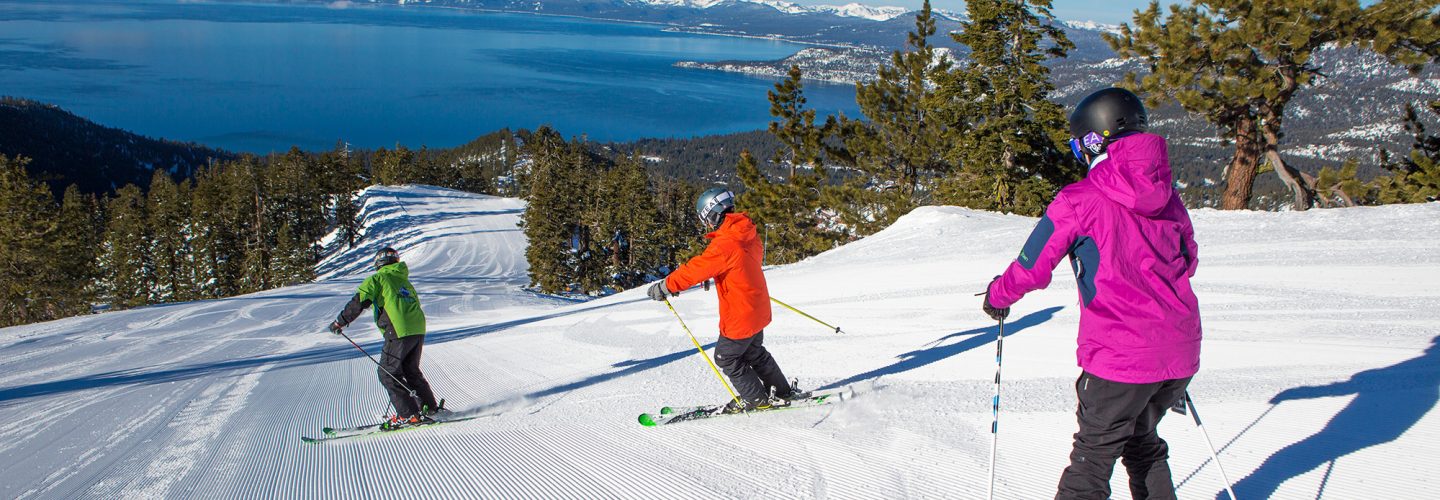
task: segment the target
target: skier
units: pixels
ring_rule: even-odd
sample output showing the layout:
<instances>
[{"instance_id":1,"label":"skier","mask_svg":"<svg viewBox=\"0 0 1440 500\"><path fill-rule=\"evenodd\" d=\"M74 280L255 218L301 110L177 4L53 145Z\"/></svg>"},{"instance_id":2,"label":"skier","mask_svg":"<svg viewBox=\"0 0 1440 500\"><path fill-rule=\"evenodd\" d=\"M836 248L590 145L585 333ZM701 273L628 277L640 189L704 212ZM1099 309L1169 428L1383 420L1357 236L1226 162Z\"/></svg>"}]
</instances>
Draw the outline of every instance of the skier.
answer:
<instances>
[{"instance_id":1,"label":"skier","mask_svg":"<svg viewBox=\"0 0 1440 500\"><path fill-rule=\"evenodd\" d=\"M715 350L715 362L729 378L739 395L739 404L732 399L722 410L729 414L791 404L791 400L807 397L807 393L796 390L786 379L778 364L763 345L764 329L771 321L771 311L766 281L761 267L764 249L753 223L745 213L734 213L733 193L722 188L712 188L702 193L696 200L696 211L703 225L712 232L705 235L711 240L704 251L649 288L648 295L656 301L663 301L696 284L714 278L719 302L720 333Z\"/></svg>"},{"instance_id":2,"label":"skier","mask_svg":"<svg viewBox=\"0 0 1440 500\"><path fill-rule=\"evenodd\" d=\"M1060 478L1056 499L1109 499L1109 482L1117 457L1124 460L1132 496L1137 499L1174 499L1166 442L1157 435L1156 428L1165 411L1182 397L1192 376L1198 371L1201 333L1198 303L1189 281L1197 269L1197 248L1189 215L1173 187L1165 139L1147 132L1147 114L1139 98L1124 89L1108 88L1093 93L1080 102L1069 118L1072 153L1090 168L1086 178L1062 189L1051 202L1015 261L989 284L981 307L992 318L1003 322L1011 306L1028 292L1049 286L1052 270L1067 255L1076 275L1081 303L1077 356L1082 373L1076 383L1079 431L1074 436L1071 462Z\"/></svg>"},{"instance_id":3,"label":"skier","mask_svg":"<svg viewBox=\"0 0 1440 500\"><path fill-rule=\"evenodd\" d=\"M385 339L378 374L380 381L388 392L395 411L383 425L388 428L417 424L442 409L420 369L425 330L425 317L420 305L418 294L408 279L409 270L406 264L400 261L396 249L386 247L377 252L373 262L376 272L365 280L334 322L329 325L330 331L338 335L368 307L372 305L374 318Z\"/></svg>"}]
</instances>

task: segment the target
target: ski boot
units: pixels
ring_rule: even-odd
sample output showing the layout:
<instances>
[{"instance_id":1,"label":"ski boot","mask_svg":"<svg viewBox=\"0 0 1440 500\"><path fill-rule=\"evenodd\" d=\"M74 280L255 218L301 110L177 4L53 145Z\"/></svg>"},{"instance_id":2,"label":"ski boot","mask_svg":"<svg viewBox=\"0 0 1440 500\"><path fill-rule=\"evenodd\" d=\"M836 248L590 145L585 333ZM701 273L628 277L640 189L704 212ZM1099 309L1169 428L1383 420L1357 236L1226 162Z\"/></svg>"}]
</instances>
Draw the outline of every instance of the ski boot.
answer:
<instances>
[{"instance_id":1,"label":"ski boot","mask_svg":"<svg viewBox=\"0 0 1440 500\"><path fill-rule=\"evenodd\" d=\"M772 407L768 398L763 398L755 400L740 398L738 403L733 399L725 404L720 413L727 414L734 414L767 409Z\"/></svg>"},{"instance_id":2,"label":"ski boot","mask_svg":"<svg viewBox=\"0 0 1440 500\"><path fill-rule=\"evenodd\" d=\"M420 416L402 417L395 415L391 415L380 426L381 430L385 431L396 430L405 427L422 424L422 420Z\"/></svg>"},{"instance_id":3,"label":"ski boot","mask_svg":"<svg viewBox=\"0 0 1440 500\"><path fill-rule=\"evenodd\" d=\"M441 398L438 402L436 408L431 409L428 405L422 407L420 414L423 417L431 418L436 417L443 417L451 413L450 409L445 408L445 399Z\"/></svg>"},{"instance_id":4,"label":"ski boot","mask_svg":"<svg viewBox=\"0 0 1440 500\"><path fill-rule=\"evenodd\" d=\"M811 395L811 391L804 391L798 388L798 379L791 379L789 392L785 394L779 394L776 390L776 388L772 388L772 395L770 399L771 405L775 407L782 407L789 406L792 402L809 398Z\"/></svg>"}]
</instances>

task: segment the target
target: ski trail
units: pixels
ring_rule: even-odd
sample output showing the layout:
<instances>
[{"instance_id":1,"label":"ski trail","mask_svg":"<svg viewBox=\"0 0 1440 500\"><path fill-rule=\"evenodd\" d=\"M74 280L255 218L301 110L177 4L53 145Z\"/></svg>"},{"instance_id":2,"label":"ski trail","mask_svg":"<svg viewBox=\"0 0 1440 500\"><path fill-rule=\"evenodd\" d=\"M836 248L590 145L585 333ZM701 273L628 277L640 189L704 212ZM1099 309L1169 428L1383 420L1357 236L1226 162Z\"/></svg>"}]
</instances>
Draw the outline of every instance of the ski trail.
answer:
<instances>
[{"instance_id":1,"label":"ski trail","mask_svg":"<svg viewBox=\"0 0 1440 500\"><path fill-rule=\"evenodd\" d=\"M234 381L233 385L214 383L184 406L168 425L174 432L141 476L118 492L121 497L157 498L167 495L174 484L183 478L197 465L195 460L206 452L208 444L234 415L244 408L245 402L258 383L261 377L274 363L258 368Z\"/></svg>"}]
</instances>

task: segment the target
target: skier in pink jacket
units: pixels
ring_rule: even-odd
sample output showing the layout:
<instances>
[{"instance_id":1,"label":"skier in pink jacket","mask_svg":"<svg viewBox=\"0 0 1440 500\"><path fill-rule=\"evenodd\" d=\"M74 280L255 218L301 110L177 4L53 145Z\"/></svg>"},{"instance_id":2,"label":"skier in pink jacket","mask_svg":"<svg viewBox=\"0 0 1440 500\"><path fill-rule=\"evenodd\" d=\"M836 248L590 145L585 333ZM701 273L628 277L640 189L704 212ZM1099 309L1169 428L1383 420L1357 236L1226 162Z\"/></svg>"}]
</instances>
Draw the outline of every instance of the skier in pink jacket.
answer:
<instances>
[{"instance_id":1,"label":"skier in pink jacket","mask_svg":"<svg viewBox=\"0 0 1440 500\"><path fill-rule=\"evenodd\" d=\"M1182 397L1191 378L1198 371L1201 331L1198 302L1189 282L1197 267L1197 248L1189 215L1174 188L1165 139L1146 133L1147 115L1140 98L1121 88L1106 88L1084 98L1070 116L1071 147L1076 157L1090 167L1086 178L1062 189L1046 210L1016 260L989 285L982 307L993 319L1004 320L1010 306L1028 292L1049 286L1053 269L1067 256L1077 279L1081 305L1077 357L1082 373L1076 383L1079 431L1074 435L1071 463L1061 476L1056 499L1105 499L1110 497L1109 481L1116 459L1123 459L1132 496L1137 499L1175 499L1169 466L1167 445L1155 430L1165 411Z\"/></svg>"}]
</instances>

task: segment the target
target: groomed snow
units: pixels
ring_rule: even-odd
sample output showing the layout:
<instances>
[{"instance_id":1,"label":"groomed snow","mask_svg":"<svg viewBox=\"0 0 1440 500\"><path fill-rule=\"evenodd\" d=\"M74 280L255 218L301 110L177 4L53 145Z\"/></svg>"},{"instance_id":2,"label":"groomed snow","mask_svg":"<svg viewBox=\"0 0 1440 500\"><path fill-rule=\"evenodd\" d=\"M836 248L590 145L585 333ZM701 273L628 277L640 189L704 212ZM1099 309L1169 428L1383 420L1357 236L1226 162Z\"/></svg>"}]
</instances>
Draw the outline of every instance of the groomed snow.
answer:
<instances>
[{"instance_id":1,"label":"groomed snow","mask_svg":"<svg viewBox=\"0 0 1440 500\"><path fill-rule=\"evenodd\" d=\"M323 262L321 282L224 300L157 306L0 330L0 478L0 496L24 498L399 498L983 498L986 486L995 331L973 295L1013 258L1035 219L945 207L920 208L882 233L805 261L768 271L772 295L846 330L841 336L778 307L765 342L788 373L810 387L853 386L859 397L831 407L641 428L634 416L661 406L719 402L728 397L668 311L636 290L581 304L527 292L520 202L430 187L371 188L363 197L369 231L361 246ZM1293 213L1194 211L1202 262L1196 281L1206 329L1202 371L1191 387L1205 423L1242 498L1431 498L1440 446L1440 347L1440 261L1433 238L1440 230L1440 203ZM1006 333L997 494L1010 499L1050 498L1074 430L1074 338L1079 311L1073 281L1062 265L1050 290L1035 293L1015 307ZM347 343L323 330L365 274L368 257L380 245L395 245L410 264L431 323L423 369L449 406L487 416L450 426L319 446L300 442L324 426L367 423L387 407L372 363ZM1180 498L1222 498L1221 481L1200 435L1184 417L1172 415L1162 423ZM673 302L707 346L715 337L715 297L697 288ZM378 335L367 316L348 330L374 354ZM1122 467L1115 479L1116 498L1127 498Z\"/></svg>"}]
</instances>

